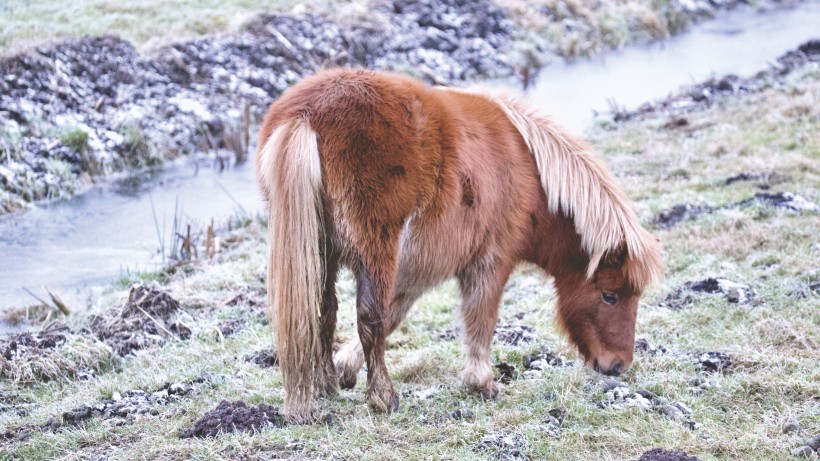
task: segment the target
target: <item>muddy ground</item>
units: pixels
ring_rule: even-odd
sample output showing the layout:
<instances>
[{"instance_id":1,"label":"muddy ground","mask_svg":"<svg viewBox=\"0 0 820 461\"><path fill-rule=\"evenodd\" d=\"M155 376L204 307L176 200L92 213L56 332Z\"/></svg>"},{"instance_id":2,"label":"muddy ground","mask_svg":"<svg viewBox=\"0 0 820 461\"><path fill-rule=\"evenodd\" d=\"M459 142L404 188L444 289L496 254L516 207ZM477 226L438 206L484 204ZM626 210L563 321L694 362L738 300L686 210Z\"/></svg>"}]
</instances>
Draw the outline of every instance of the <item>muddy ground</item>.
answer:
<instances>
[{"instance_id":1,"label":"muddy ground","mask_svg":"<svg viewBox=\"0 0 820 461\"><path fill-rule=\"evenodd\" d=\"M0 60L0 215L25 206L30 201L69 197L94 178L129 168L147 167L184 155L229 149L240 162L248 148L248 127L260 119L265 107L290 85L318 69L331 66L352 66L408 72L431 82L447 84L510 75L549 60L543 56L563 53L546 45L523 45L527 31L517 30L507 12L488 0L476 2L405 0L381 3L367 18L351 21L310 14L265 14L247 23L237 35L217 36L167 46L148 56L140 55L133 45L114 36L84 37ZM743 2L681 2L671 14L682 24L692 23ZM590 27L582 11L543 8L539 12L542 21L559 21L568 30L584 30ZM538 56L522 60L515 50L523 47ZM710 86L720 89L737 86L734 81ZM220 165L234 161L222 153ZM648 40L663 38L649 34Z\"/></svg>"}]
</instances>

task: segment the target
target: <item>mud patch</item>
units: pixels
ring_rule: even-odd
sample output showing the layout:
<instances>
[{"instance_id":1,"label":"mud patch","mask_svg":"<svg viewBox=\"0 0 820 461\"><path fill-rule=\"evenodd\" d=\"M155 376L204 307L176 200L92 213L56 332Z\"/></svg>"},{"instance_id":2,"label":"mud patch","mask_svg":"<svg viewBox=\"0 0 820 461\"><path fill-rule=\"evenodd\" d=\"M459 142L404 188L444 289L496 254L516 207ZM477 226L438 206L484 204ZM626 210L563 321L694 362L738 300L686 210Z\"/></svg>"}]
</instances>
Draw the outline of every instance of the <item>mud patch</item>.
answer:
<instances>
[{"instance_id":1,"label":"mud patch","mask_svg":"<svg viewBox=\"0 0 820 461\"><path fill-rule=\"evenodd\" d=\"M712 213L715 209L710 206L703 204L678 204L657 214L653 220L653 224L662 228L670 228L685 220L692 220L704 214Z\"/></svg>"},{"instance_id":2,"label":"mud patch","mask_svg":"<svg viewBox=\"0 0 820 461\"><path fill-rule=\"evenodd\" d=\"M194 427L181 431L180 438L206 438L215 437L221 434L238 431L254 433L272 427L284 427L286 421L278 408L264 403L254 407L249 407L242 401L236 401L232 402L222 401L216 408L208 412L199 420L195 423Z\"/></svg>"},{"instance_id":3,"label":"mud patch","mask_svg":"<svg viewBox=\"0 0 820 461\"><path fill-rule=\"evenodd\" d=\"M234 319L218 322L217 328L223 337L228 337L233 335L243 330L247 327L247 321L240 319Z\"/></svg>"},{"instance_id":4,"label":"mud patch","mask_svg":"<svg viewBox=\"0 0 820 461\"><path fill-rule=\"evenodd\" d=\"M658 305L674 310L680 310L695 303L699 299L702 294L723 294L725 298L729 303L740 304L747 304L756 299L756 293L750 286L732 281L725 278L709 278L697 281L690 281L685 283L664 298Z\"/></svg>"},{"instance_id":5,"label":"mud patch","mask_svg":"<svg viewBox=\"0 0 820 461\"><path fill-rule=\"evenodd\" d=\"M733 365L733 361L729 355L721 352L711 351L713 352L693 353L692 357L695 363L699 365L704 371L712 373L723 373L729 371Z\"/></svg>"},{"instance_id":6,"label":"mud patch","mask_svg":"<svg viewBox=\"0 0 820 461\"><path fill-rule=\"evenodd\" d=\"M156 286L138 285L131 289L128 300L121 308L91 317L90 328L94 335L113 349L119 356L125 356L137 350L163 344L171 337L185 339L190 336L191 330L182 323L173 321L174 317L181 311L179 304L174 298Z\"/></svg>"},{"instance_id":7,"label":"mud patch","mask_svg":"<svg viewBox=\"0 0 820 461\"><path fill-rule=\"evenodd\" d=\"M495 368L499 371L499 376L498 381L504 384L508 384L514 380L518 378L519 374L515 366L506 362L502 362L495 365Z\"/></svg>"},{"instance_id":8,"label":"mud patch","mask_svg":"<svg viewBox=\"0 0 820 461\"><path fill-rule=\"evenodd\" d=\"M254 363L263 368L270 368L278 366L278 351L271 347L266 348L245 357L246 361Z\"/></svg>"},{"instance_id":9,"label":"mud patch","mask_svg":"<svg viewBox=\"0 0 820 461\"><path fill-rule=\"evenodd\" d=\"M654 448L647 451L640 456L636 461L700 461L698 457L692 456L683 451L671 451L658 448Z\"/></svg>"},{"instance_id":10,"label":"mud patch","mask_svg":"<svg viewBox=\"0 0 820 461\"><path fill-rule=\"evenodd\" d=\"M756 182L755 186L761 189L767 190L771 188L772 186L782 184L789 181L791 177L775 172L742 172L726 179L721 183L726 186L727 186L737 182Z\"/></svg>"},{"instance_id":11,"label":"mud patch","mask_svg":"<svg viewBox=\"0 0 820 461\"><path fill-rule=\"evenodd\" d=\"M493 455L494 459L507 460L527 460L531 459L526 453L529 446L527 438L523 435L517 434L507 434L499 432L493 432L483 437L476 448L480 452L489 453Z\"/></svg>"}]
</instances>

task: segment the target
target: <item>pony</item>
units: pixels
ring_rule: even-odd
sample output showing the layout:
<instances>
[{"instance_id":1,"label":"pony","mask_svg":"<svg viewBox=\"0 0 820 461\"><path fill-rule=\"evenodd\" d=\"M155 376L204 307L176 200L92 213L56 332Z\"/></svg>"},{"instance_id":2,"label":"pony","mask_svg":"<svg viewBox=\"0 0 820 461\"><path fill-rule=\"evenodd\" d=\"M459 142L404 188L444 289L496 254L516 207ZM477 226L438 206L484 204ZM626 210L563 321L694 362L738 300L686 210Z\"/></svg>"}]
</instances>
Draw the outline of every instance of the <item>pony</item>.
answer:
<instances>
[{"instance_id":1,"label":"pony","mask_svg":"<svg viewBox=\"0 0 820 461\"><path fill-rule=\"evenodd\" d=\"M632 362L638 300L647 285L660 278L663 272L658 241L641 226L629 202L589 145L546 117L509 98L463 90L430 86L409 77L363 70L333 69L320 72L294 85L269 107L259 134L256 176L269 210L267 291L285 393L283 412L292 423L310 422L316 418L315 398L337 395L339 388L352 388L364 362L367 366L366 402L373 411L392 412L400 403L384 362L385 339L403 320L417 297L452 276L460 287L465 362L460 381L488 399L498 395L489 355L503 289L512 269L520 262L534 263L555 279L558 323L592 369L611 376L625 372ZM356 279L357 338L343 345L334 356L333 343L337 314L335 283L340 267L349 267Z\"/></svg>"}]
</instances>

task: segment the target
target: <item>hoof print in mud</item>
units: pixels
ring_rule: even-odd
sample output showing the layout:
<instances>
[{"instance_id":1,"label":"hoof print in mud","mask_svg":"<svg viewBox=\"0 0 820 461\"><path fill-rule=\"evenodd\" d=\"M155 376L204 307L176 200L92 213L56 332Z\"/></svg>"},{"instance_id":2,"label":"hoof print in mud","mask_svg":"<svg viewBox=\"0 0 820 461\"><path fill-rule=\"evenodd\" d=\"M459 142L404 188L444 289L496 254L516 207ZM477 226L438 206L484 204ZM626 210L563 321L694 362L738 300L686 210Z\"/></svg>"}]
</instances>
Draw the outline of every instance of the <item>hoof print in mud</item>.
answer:
<instances>
[{"instance_id":1,"label":"hoof print in mud","mask_svg":"<svg viewBox=\"0 0 820 461\"><path fill-rule=\"evenodd\" d=\"M244 401L236 401L232 402L222 401L216 408L208 412L190 428L180 432L180 438L204 438L215 437L221 434L238 431L254 433L272 427L285 427L285 418L280 412L278 408L264 403L254 407L248 406Z\"/></svg>"}]
</instances>

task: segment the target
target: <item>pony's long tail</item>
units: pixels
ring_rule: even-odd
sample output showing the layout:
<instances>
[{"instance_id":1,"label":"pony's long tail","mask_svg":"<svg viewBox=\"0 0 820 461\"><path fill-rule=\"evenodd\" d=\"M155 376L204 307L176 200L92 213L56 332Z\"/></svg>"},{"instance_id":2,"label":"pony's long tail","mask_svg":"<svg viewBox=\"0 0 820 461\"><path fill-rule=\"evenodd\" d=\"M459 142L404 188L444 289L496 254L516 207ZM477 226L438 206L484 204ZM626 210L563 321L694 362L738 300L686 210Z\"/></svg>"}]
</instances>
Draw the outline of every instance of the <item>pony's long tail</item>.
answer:
<instances>
[{"instance_id":1,"label":"pony's long tail","mask_svg":"<svg viewBox=\"0 0 820 461\"><path fill-rule=\"evenodd\" d=\"M642 227L627 198L618 187L614 178L604 166L594 155L590 146L570 133L547 117L532 111L512 100L500 97L497 101L524 139L536 161L542 186L546 192L549 210L554 213L563 212L573 218L576 230L581 237L581 242L590 259L587 269L587 278L592 276L606 254L622 249L626 250L625 272L632 285L641 290L647 285L662 278L663 269L658 241Z\"/></svg>"},{"instance_id":2,"label":"pony's long tail","mask_svg":"<svg viewBox=\"0 0 820 461\"><path fill-rule=\"evenodd\" d=\"M260 152L259 177L269 201L269 265L267 275L267 284L270 307L285 392L284 412L293 422L305 422L312 418L314 387L322 362L320 335L320 314L325 272L325 266L319 245L322 236L321 171L317 137L304 116L277 127L267 140Z\"/></svg>"}]
</instances>

